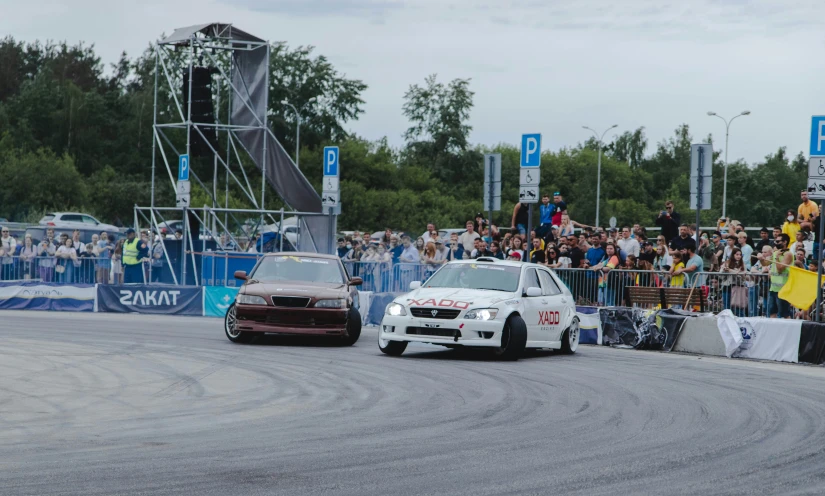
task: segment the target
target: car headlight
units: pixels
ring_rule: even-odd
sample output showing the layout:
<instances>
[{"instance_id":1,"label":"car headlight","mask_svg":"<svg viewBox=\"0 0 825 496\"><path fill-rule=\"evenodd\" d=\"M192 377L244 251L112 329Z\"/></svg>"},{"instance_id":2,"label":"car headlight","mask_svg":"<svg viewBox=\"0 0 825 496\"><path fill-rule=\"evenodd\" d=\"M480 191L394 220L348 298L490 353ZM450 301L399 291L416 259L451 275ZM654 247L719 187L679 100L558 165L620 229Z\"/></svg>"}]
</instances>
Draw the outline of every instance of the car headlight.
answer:
<instances>
[{"instance_id":1,"label":"car headlight","mask_svg":"<svg viewBox=\"0 0 825 496\"><path fill-rule=\"evenodd\" d=\"M314 304L315 308L334 308L338 309L347 307L347 299L321 299Z\"/></svg>"},{"instance_id":2,"label":"car headlight","mask_svg":"<svg viewBox=\"0 0 825 496\"><path fill-rule=\"evenodd\" d=\"M471 310L466 314L464 318L467 319L486 321L495 319L498 311L497 309L487 308L489 309L475 309Z\"/></svg>"},{"instance_id":3,"label":"car headlight","mask_svg":"<svg viewBox=\"0 0 825 496\"><path fill-rule=\"evenodd\" d=\"M240 304L257 305L267 305L266 301L263 297L259 296L250 295L244 294L239 294L236 300L236 302Z\"/></svg>"},{"instance_id":4,"label":"car headlight","mask_svg":"<svg viewBox=\"0 0 825 496\"><path fill-rule=\"evenodd\" d=\"M385 310L385 314L392 316L403 316L407 314L404 306L398 303L393 302L388 305Z\"/></svg>"}]
</instances>

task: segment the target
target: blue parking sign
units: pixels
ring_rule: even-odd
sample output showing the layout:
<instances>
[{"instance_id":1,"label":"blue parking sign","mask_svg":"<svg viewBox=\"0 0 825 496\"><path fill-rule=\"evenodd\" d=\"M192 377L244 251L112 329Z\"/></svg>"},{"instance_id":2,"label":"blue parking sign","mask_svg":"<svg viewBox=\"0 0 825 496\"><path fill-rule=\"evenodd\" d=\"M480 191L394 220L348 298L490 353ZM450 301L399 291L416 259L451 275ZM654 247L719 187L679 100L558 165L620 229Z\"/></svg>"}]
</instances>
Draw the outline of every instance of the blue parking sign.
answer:
<instances>
[{"instance_id":1,"label":"blue parking sign","mask_svg":"<svg viewBox=\"0 0 825 496\"><path fill-rule=\"evenodd\" d=\"M521 144L521 167L539 167L541 158L541 134L523 134Z\"/></svg>"},{"instance_id":2,"label":"blue parking sign","mask_svg":"<svg viewBox=\"0 0 825 496\"><path fill-rule=\"evenodd\" d=\"M190 170L189 163L189 154L184 154L179 156L179 168L178 181L189 181L189 175Z\"/></svg>"},{"instance_id":3,"label":"blue parking sign","mask_svg":"<svg viewBox=\"0 0 825 496\"><path fill-rule=\"evenodd\" d=\"M336 146L329 146L324 148L324 153L323 176L333 176L337 177L339 174L339 148Z\"/></svg>"},{"instance_id":4,"label":"blue parking sign","mask_svg":"<svg viewBox=\"0 0 825 496\"><path fill-rule=\"evenodd\" d=\"M825 156L825 116L812 116L811 132L810 151L809 156Z\"/></svg>"}]
</instances>

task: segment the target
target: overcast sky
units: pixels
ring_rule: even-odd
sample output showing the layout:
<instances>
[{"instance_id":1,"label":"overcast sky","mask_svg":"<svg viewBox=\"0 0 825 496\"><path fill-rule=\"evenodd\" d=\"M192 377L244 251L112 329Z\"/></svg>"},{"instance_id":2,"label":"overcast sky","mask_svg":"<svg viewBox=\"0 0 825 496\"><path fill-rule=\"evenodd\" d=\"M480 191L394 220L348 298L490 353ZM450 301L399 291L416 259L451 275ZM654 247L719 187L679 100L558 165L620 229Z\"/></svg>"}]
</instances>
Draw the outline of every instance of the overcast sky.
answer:
<instances>
[{"instance_id":1,"label":"overcast sky","mask_svg":"<svg viewBox=\"0 0 825 496\"><path fill-rule=\"evenodd\" d=\"M228 22L264 39L317 47L342 73L367 83L365 114L349 128L369 140L387 136L393 145L400 145L407 123L401 113L402 97L408 86L435 72L443 82L456 78L471 78L475 105L471 116L472 142L481 144L518 143L522 132L542 132L544 149L556 150L587 139L583 124L601 130L617 123L619 132L645 126L652 154L656 142L671 136L679 123L689 124L696 143L713 132L718 150L724 148L724 122L705 113L710 109L728 118L748 109L753 115L738 118L731 127L730 161L743 158L752 164L785 145L792 155L807 150L811 115L825 113L825 87L819 80L825 72L823 27L825 2L809 0L778 1L748 0L623 1L481 0L268 0L130 1L38 0L31 2L0 0L0 34L27 41L51 39L93 43L106 63L115 61L122 49L135 56L152 41L178 27L207 22Z\"/></svg>"}]
</instances>

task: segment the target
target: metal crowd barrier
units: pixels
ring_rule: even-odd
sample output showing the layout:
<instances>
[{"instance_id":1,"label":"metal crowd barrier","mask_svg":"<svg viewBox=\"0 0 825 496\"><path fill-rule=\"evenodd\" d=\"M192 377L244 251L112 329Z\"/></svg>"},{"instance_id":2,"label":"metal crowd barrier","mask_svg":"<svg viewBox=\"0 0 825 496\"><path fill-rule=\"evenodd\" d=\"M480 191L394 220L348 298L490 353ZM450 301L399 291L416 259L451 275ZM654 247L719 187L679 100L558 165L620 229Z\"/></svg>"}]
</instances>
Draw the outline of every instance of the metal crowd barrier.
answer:
<instances>
[{"instance_id":1,"label":"metal crowd barrier","mask_svg":"<svg viewBox=\"0 0 825 496\"><path fill-rule=\"evenodd\" d=\"M122 284L122 269L118 272L112 269L112 260L108 258L94 257L82 257L75 260L60 258L55 256L37 257L18 256L0 257L0 282L14 282L27 281L66 284ZM149 264L144 262L144 271L146 275L146 281L150 283L149 272Z\"/></svg>"},{"instance_id":2,"label":"metal crowd barrier","mask_svg":"<svg viewBox=\"0 0 825 496\"><path fill-rule=\"evenodd\" d=\"M599 283L599 274L591 269L555 269L556 273L567 285L579 305L606 306L627 306L625 289L630 286L657 287L690 287L685 276L683 285L675 285L668 272L635 270L611 270ZM716 313L729 308L738 316L768 316L767 304L770 286L770 274L734 274L719 272L703 272L698 275L695 290L704 292L707 300L707 310Z\"/></svg>"}]
</instances>

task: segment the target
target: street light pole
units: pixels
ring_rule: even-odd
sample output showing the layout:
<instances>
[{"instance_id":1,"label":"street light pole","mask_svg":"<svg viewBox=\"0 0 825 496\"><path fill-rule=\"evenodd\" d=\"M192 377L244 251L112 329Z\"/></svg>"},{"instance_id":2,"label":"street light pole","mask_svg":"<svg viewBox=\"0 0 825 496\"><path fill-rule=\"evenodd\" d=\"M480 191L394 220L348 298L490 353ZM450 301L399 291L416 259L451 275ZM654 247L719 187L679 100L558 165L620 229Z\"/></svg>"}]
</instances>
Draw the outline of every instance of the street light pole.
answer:
<instances>
[{"instance_id":1,"label":"street light pole","mask_svg":"<svg viewBox=\"0 0 825 496\"><path fill-rule=\"evenodd\" d=\"M714 116L722 119L726 126L725 162L724 170L723 193L722 218L726 218L726 194L727 184L728 162L728 153L729 133L730 125L737 117L750 115L750 111L746 110L728 120L714 112L710 111L706 113L709 116Z\"/></svg>"},{"instance_id":2,"label":"street light pole","mask_svg":"<svg viewBox=\"0 0 825 496\"><path fill-rule=\"evenodd\" d=\"M596 131L589 127L583 126L584 129L589 130L594 134L598 141L598 155L597 178L597 192L596 205L595 226L599 227L600 205L600 188L601 166L602 145L604 136L612 129L617 127L617 125L613 125L604 131L600 137Z\"/></svg>"}]
</instances>

